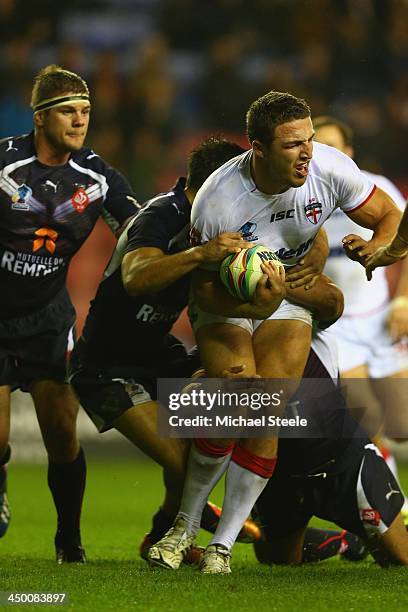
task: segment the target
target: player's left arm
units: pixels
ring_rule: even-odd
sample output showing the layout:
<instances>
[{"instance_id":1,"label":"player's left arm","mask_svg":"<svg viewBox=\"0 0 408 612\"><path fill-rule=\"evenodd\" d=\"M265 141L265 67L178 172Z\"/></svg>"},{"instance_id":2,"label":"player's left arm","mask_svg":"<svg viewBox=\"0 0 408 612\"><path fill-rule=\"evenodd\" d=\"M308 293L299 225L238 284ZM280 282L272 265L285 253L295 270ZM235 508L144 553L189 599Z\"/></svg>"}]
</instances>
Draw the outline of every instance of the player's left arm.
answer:
<instances>
[{"instance_id":1,"label":"player's left arm","mask_svg":"<svg viewBox=\"0 0 408 612\"><path fill-rule=\"evenodd\" d=\"M367 202L356 210L347 213L354 222L363 227L373 230L373 237L368 241L364 240L359 236L355 234L350 234L344 237L342 241L346 253L350 258L359 261L363 266L367 258L375 252L378 248L388 244L392 239L396 232L402 215L400 211L393 201L384 191L377 187L373 194Z\"/></svg>"},{"instance_id":2,"label":"player's left arm","mask_svg":"<svg viewBox=\"0 0 408 612\"><path fill-rule=\"evenodd\" d=\"M365 263L366 267L366 272L368 280L371 280L373 270L378 267L384 266L388 266L406 257L408 253L408 206L407 206L400 221L396 234L393 238L387 245L379 247L372 255L368 257Z\"/></svg>"},{"instance_id":3,"label":"player's left arm","mask_svg":"<svg viewBox=\"0 0 408 612\"><path fill-rule=\"evenodd\" d=\"M108 187L102 211L102 218L114 234L118 238L134 214L139 211L141 207L130 185L121 173L109 167L105 167L105 173Z\"/></svg>"}]
</instances>

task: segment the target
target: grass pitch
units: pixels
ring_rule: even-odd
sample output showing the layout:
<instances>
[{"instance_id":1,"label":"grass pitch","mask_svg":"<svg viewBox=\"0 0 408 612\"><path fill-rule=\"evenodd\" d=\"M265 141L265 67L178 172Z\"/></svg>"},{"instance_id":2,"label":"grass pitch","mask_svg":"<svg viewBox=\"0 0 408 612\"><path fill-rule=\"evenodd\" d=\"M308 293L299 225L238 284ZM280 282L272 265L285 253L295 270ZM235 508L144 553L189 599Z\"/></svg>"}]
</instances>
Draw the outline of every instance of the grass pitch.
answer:
<instances>
[{"instance_id":1,"label":"grass pitch","mask_svg":"<svg viewBox=\"0 0 408 612\"><path fill-rule=\"evenodd\" d=\"M84 505L82 534L89 561L86 566L56 565L54 559L53 539L55 527L54 511L46 483L46 466L10 465L9 495L13 515L8 533L0 542L0 591L29 592L66 592L70 602L61 608L96 611L115 610L140 610L152 612L232 610L283 611L311 610L400 611L408 606L408 591L407 570L402 568L382 570L369 560L353 564L338 558L326 562L294 568L266 567L257 564L250 545L237 545L234 550L233 573L229 576L202 576L194 569L184 566L177 572L149 568L138 556L138 543L150 526L150 519L161 500L161 476L159 468L147 461L99 462L89 460L87 489ZM10 609L39 610L37 605L11 605ZM408 485L408 468L402 471L402 482ZM221 492L211 498L219 502ZM209 538L204 534L201 538L204 544ZM51 607L42 604L41 609Z\"/></svg>"}]
</instances>

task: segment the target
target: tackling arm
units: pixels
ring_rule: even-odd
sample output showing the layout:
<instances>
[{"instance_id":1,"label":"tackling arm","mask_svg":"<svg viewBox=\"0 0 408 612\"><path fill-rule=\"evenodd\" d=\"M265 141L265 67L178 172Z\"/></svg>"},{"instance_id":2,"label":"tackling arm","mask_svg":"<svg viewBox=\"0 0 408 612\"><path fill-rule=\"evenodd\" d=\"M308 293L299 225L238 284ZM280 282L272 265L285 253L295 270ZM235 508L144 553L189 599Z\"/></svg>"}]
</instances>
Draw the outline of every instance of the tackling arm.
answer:
<instances>
[{"instance_id":1,"label":"tackling arm","mask_svg":"<svg viewBox=\"0 0 408 612\"><path fill-rule=\"evenodd\" d=\"M183 276L195 269L205 261L209 262L220 261L229 254L239 252L242 248L246 248L247 244L242 238L241 234L232 232L222 234L202 245L193 247L184 251L171 255L165 254L161 249L152 247L141 247L125 254L122 263L122 280L125 290L132 296L156 293L164 289Z\"/></svg>"}]
</instances>

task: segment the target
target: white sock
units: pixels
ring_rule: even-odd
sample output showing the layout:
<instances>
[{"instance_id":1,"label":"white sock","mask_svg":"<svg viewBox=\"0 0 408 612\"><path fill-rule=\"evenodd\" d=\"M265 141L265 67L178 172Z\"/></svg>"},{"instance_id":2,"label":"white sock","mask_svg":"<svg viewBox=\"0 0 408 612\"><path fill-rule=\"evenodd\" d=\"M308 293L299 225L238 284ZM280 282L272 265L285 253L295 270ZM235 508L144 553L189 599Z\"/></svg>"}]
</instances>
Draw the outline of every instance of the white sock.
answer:
<instances>
[{"instance_id":1,"label":"white sock","mask_svg":"<svg viewBox=\"0 0 408 612\"><path fill-rule=\"evenodd\" d=\"M192 534L196 534L200 528L201 516L205 505L212 490L225 472L231 457L231 453L221 457L212 457L201 454L193 444L190 451L187 472L180 509L177 517L183 518L187 523L187 531Z\"/></svg>"},{"instance_id":2,"label":"white sock","mask_svg":"<svg viewBox=\"0 0 408 612\"><path fill-rule=\"evenodd\" d=\"M224 546L230 551L239 533L259 496L268 482L269 479L260 476L240 466L232 460L229 465L226 477L225 493L222 513L216 531L211 540L210 544L220 544Z\"/></svg>"}]
</instances>

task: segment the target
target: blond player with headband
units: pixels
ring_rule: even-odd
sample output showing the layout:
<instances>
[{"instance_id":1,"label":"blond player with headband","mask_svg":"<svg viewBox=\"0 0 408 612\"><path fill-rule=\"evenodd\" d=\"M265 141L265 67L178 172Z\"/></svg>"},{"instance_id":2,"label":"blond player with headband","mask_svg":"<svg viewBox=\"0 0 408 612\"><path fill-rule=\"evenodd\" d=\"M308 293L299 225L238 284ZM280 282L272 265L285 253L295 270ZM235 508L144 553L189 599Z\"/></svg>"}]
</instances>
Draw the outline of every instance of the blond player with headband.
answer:
<instances>
[{"instance_id":1,"label":"blond player with headband","mask_svg":"<svg viewBox=\"0 0 408 612\"><path fill-rule=\"evenodd\" d=\"M30 134L8 137L0 142L0 278L2 289L0 300L0 537L5 534L9 524L10 514L6 492L6 465L10 457L9 435L11 392L18 388L31 394L48 456L48 482L56 508L58 519L55 541L57 562L85 562L80 533L80 518L86 471L85 457L76 435L78 404L66 379L66 356L75 321L75 312L65 287L69 262L92 230L98 218L102 215L114 230L135 212L137 203L127 181L90 149L83 146L88 128L91 105L88 86L81 76L55 65L50 65L41 70L34 80L31 103L34 127Z\"/></svg>"}]
</instances>

